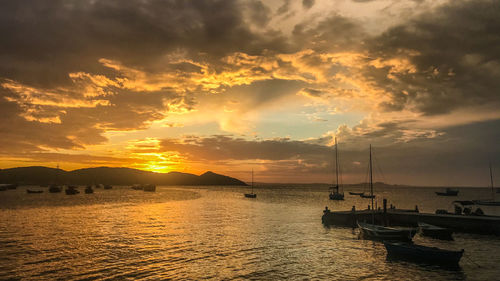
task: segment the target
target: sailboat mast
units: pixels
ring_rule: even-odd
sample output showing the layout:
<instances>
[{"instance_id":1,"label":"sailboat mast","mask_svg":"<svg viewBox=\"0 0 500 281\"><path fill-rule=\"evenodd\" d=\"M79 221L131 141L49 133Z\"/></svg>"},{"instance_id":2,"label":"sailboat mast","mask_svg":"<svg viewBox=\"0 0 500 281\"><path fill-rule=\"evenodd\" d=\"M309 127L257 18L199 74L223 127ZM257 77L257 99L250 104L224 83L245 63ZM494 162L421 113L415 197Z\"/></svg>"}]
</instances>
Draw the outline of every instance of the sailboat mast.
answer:
<instances>
[{"instance_id":1,"label":"sailboat mast","mask_svg":"<svg viewBox=\"0 0 500 281\"><path fill-rule=\"evenodd\" d=\"M254 192L253 193L254 182L254 172L252 168L252 185L251 183L252 191L252 195Z\"/></svg>"},{"instance_id":2,"label":"sailboat mast","mask_svg":"<svg viewBox=\"0 0 500 281\"><path fill-rule=\"evenodd\" d=\"M491 186L492 196L493 202L495 199L495 193L493 181L492 170L491 160L489 163L490 179Z\"/></svg>"},{"instance_id":3,"label":"sailboat mast","mask_svg":"<svg viewBox=\"0 0 500 281\"><path fill-rule=\"evenodd\" d=\"M369 156L370 154L369 161L370 161L369 165L370 179L370 190L371 200L372 218L372 223L374 223L374 207L373 190L373 181L372 164L372 148L370 143L369 152Z\"/></svg>"},{"instance_id":4,"label":"sailboat mast","mask_svg":"<svg viewBox=\"0 0 500 281\"><path fill-rule=\"evenodd\" d=\"M335 138L335 163L336 179L336 187L338 193L339 191L339 185L338 168L338 146L336 136Z\"/></svg>"}]
</instances>

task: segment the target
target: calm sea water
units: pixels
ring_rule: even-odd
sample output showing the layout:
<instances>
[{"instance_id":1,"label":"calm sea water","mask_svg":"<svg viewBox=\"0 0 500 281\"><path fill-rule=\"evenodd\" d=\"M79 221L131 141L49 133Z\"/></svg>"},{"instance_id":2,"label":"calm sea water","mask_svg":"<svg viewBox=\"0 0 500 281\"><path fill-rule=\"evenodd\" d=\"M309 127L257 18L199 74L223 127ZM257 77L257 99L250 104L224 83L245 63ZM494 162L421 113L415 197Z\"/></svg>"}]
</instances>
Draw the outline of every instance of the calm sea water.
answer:
<instances>
[{"instance_id":1,"label":"calm sea water","mask_svg":"<svg viewBox=\"0 0 500 281\"><path fill-rule=\"evenodd\" d=\"M421 280L498 280L500 276L500 237L468 234L455 234L455 241L439 241L416 236L415 242L451 249L466 249L458 270L451 270L438 267L386 260L386 251L381 243L358 239L357 230L338 227L325 228L321 223L322 210L327 206L334 210L348 210L354 205L359 209L367 207L369 200L347 195L344 202L329 201L326 189L302 187L286 188L257 188L258 199L247 199L242 196L249 188L229 187L159 187L156 193L138 192L125 187L115 187L111 190L96 189L96 194L68 196L64 194L26 194L25 186L17 189L0 192L0 279L41 280L197 280L201 279L232 280ZM432 188L400 188L378 189L379 201L383 196L399 208L414 208L417 203L421 211L432 212L438 208L452 209L451 200L489 198L489 189L461 188L459 198L436 197Z\"/></svg>"}]
</instances>

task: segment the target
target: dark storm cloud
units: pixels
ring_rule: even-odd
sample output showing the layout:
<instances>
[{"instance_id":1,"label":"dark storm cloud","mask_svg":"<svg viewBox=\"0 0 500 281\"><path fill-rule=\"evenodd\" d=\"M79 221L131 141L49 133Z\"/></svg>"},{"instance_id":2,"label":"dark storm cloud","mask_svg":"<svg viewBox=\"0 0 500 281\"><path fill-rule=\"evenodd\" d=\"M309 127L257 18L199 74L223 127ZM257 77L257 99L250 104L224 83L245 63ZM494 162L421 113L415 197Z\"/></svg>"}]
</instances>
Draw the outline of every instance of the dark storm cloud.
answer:
<instances>
[{"instance_id":1,"label":"dark storm cloud","mask_svg":"<svg viewBox=\"0 0 500 281\"><path fill-rule=\"evenodd\" d=\"M249 2L250 13L250 17L253 23L262 28L266 26L271 19L271 12L270 8L265 5L262 1L256 0L254 0Z\"/></svg>"},{"instance_id":2,"label":"dark storm cloud","mask_svg":"<svg viewBox=\"0 0 500 281\"><path fill-rule=\"evenodd\" d=\"M309 9L313 7L311 6L314 6L315 2L315 0L303 0L302 3L302 4L305 9Z\"/></svg>"},{"instance_id":3,"label":"dark storm cloud","mask_svg":"<svg viewBox=\"0 0 500 281\"><path fill-rule=\"evenodd\" d=\"M281 15L287 13L290 9L291 0L283 0L283 4L278 8L277 13L279 15Z\"/></svg>"},{"instance_id":4,"label":"dark storm cloud","mask_svg":"<svg viewBox=\"0 0 500 281\"><path fill-rule=\"evenodd\" d=\"M160 148L164 151L177 151L181 153L185 153L201 160L241 160L254 159L275 160L300 159L307 155L321 158L325 153L332 152L329 147L286 139L251 141L240 138L234 138L229 136L197 137L187 137L180 142L179 140L167 139L162 140Z\"/></svg>"},{"instance_id":5,"label":"dark storm cloud","mask_svg":"<svg viewBox=\"0 0 500 281\"><path fill-rule=\"evenodd\" d=\"M293 34L292 38L298 46L310 48L320 53L324 52L335 51L355 50L361 48L361 44L366 35L363 29L359 23L349 18L336 14L334 14L321 21L316 25L312 27L309 27L307 21L296 25L293 30Z\"/></svg>"},{"instance_id":6,"label":"dark storm cloud","mask_svg":"<svg viewBox=\"0 0 500 281\"><path fill-rule=\"evenodd\" d=\"M364 76L392 95L392 101L381 104L384 110L399 110L407 108L429 115L448 113L458 108L489 103L500 103L500 54L497 47L500 43L500 6L497 1L454 1L431 13L422 15L404 24L392 28L367 43L372 57L407 59L416 67L415 71L391 72L390 67L365 69Z\"/></svg>"},{"instance_id":7,"label":"dark storm cloud","mask_svg":"<svg viewBox=\"0 0 500 281\"><path fill-rule=\"evenodd\" d=\"M0 35L3 42L0 46L0 76L27 83L47 86L69 82L67 74L74 71L97 72L102 73L106 71L98 62L99 58L115 59L127 65L138 66L146 70L154 65L159 57L175 50L181 49L196 54L200 52L219 56L235 51L253 53L274 47L274 39L252 33L243 20L242 7L239 1L225 0L201 1L122 1L118 0L102 1L49 1L43 0L37 1L22 0L18 1L2 1L0 13ZM269 20L267 7L259 1L252 1L253 11L251 18L259 25L265 24Z\"/></svg>"}]
</instances>

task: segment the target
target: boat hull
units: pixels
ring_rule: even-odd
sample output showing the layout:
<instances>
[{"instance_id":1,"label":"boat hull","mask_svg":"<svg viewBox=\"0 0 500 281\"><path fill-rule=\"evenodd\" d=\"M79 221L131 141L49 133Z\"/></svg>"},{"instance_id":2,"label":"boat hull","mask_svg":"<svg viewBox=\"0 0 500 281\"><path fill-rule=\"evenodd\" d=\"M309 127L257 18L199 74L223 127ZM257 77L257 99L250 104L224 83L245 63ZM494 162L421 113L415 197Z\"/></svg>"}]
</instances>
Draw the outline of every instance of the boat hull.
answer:
<instances>
[{"instance_id":1,"label":"boat hull","mask_svg":"<svg viewBox=\"0 0 500 281\"><path fill-rule=\"evenodd\" d=\"M350 195L357 195L359 196L365 193L362 192L349 192Z\"/></svg>"},{"instance_id":2,"label":"boat hull","mask_svg":"<svg viewBox=\"0 0 500 281\"><path fill-rule=\"evenodd\" d=\"M245 194L243 195L247 198L256 198L257 195L253 193L249 193L251 194Z\"/></svg>"},{"instance_id":3,"label":"boat hull","mask_svg":"<svg viewBox=\"0 0 500 281\"><path fill-rule=\"evenodd\" d=\"M472 202L477 205L490 206L500 206L500 201L480 200L476 200Z\"/></svg>"},{"instance_id":4,"label":"boat hull","mask_svg":"<svg viewBox=\"0 0 500 281\"><path fill-rule=\"evenodd\" d=\"M43 193L43 190L29 190L28 188L27 193L30 194L36 194Z\"/></svg>"},{"instance_id":5,"label":"boat hull","mask_svg":"<svg viewBox=\"0 0 500 281\"><path fill-rule=\"evenodd\" d=\"M144 185L143 188L144 191L147 192L155 192L156 190L156 186L152 184L147 184L149 185Z\"/></svg>"},{"instance_id":6,"label":"boat hull","mask_svg":"<svg viewBox=\"0 0 500 281\"><path fill-rule=\"evenodd\" d=\"M332 200L344 200L344 195L343 193L339 193L335 192L336 193L330 193L329 195L329 199Z\"/></svg>"},{"instance_id":7,"label":"boat hull","mask_svg":"<svg viewBox=\"0 0 500 281\"><path fill-rule=\"evenodd\" d=\"M390 259L401 259L410 261L441 265L452 266L458 266L461 258L463 254L464 250L458 251L453 251L430 247L412 244L402 243L398 243L384 242L387 252L387 257Z\"/></svg>"},{"instance_id":8,"label":"boat hull","mask_svg":"<svg viewBox=\"0 0 500 281\"><path fill-rule=\"evenodd\" d=\"M412 239L417 232L413 229L398 229L374 225L363 223L358 222L358 226L360 229L360 237L364 239L383 241L403 241L407 242L412 240Z\"/></svg>"}]
</instances>

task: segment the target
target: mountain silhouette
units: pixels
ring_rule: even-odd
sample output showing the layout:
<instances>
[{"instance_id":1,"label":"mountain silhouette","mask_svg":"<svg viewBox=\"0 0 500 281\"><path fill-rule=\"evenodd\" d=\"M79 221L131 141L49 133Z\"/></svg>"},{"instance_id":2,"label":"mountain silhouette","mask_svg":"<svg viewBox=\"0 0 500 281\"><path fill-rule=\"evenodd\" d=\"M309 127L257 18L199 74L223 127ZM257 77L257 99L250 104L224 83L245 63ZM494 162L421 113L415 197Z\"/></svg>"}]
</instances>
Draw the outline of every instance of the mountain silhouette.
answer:
<instances>
[{"instance_id":1,"label":"mountain silhouette","mask_svg":"<svg viewBox=\"0 0 500 281\"><path fill-rule=\"evenodd\" d=\"M157 185L239 185L243 186L247 184L235 178L222 175L211 172L207 172L199 176L193 174L177 172L163 173L157 173L128 168L101 167L80 169L72 171L66 171L59 169L37 166L30 167L22 167L6 169L0 169L0 183L39 184L48 184L52 183L63 184L72 184L83 185L97 183L115 185L130 185L140 183L149 183Z\"/></svg>"}]
</instances>

